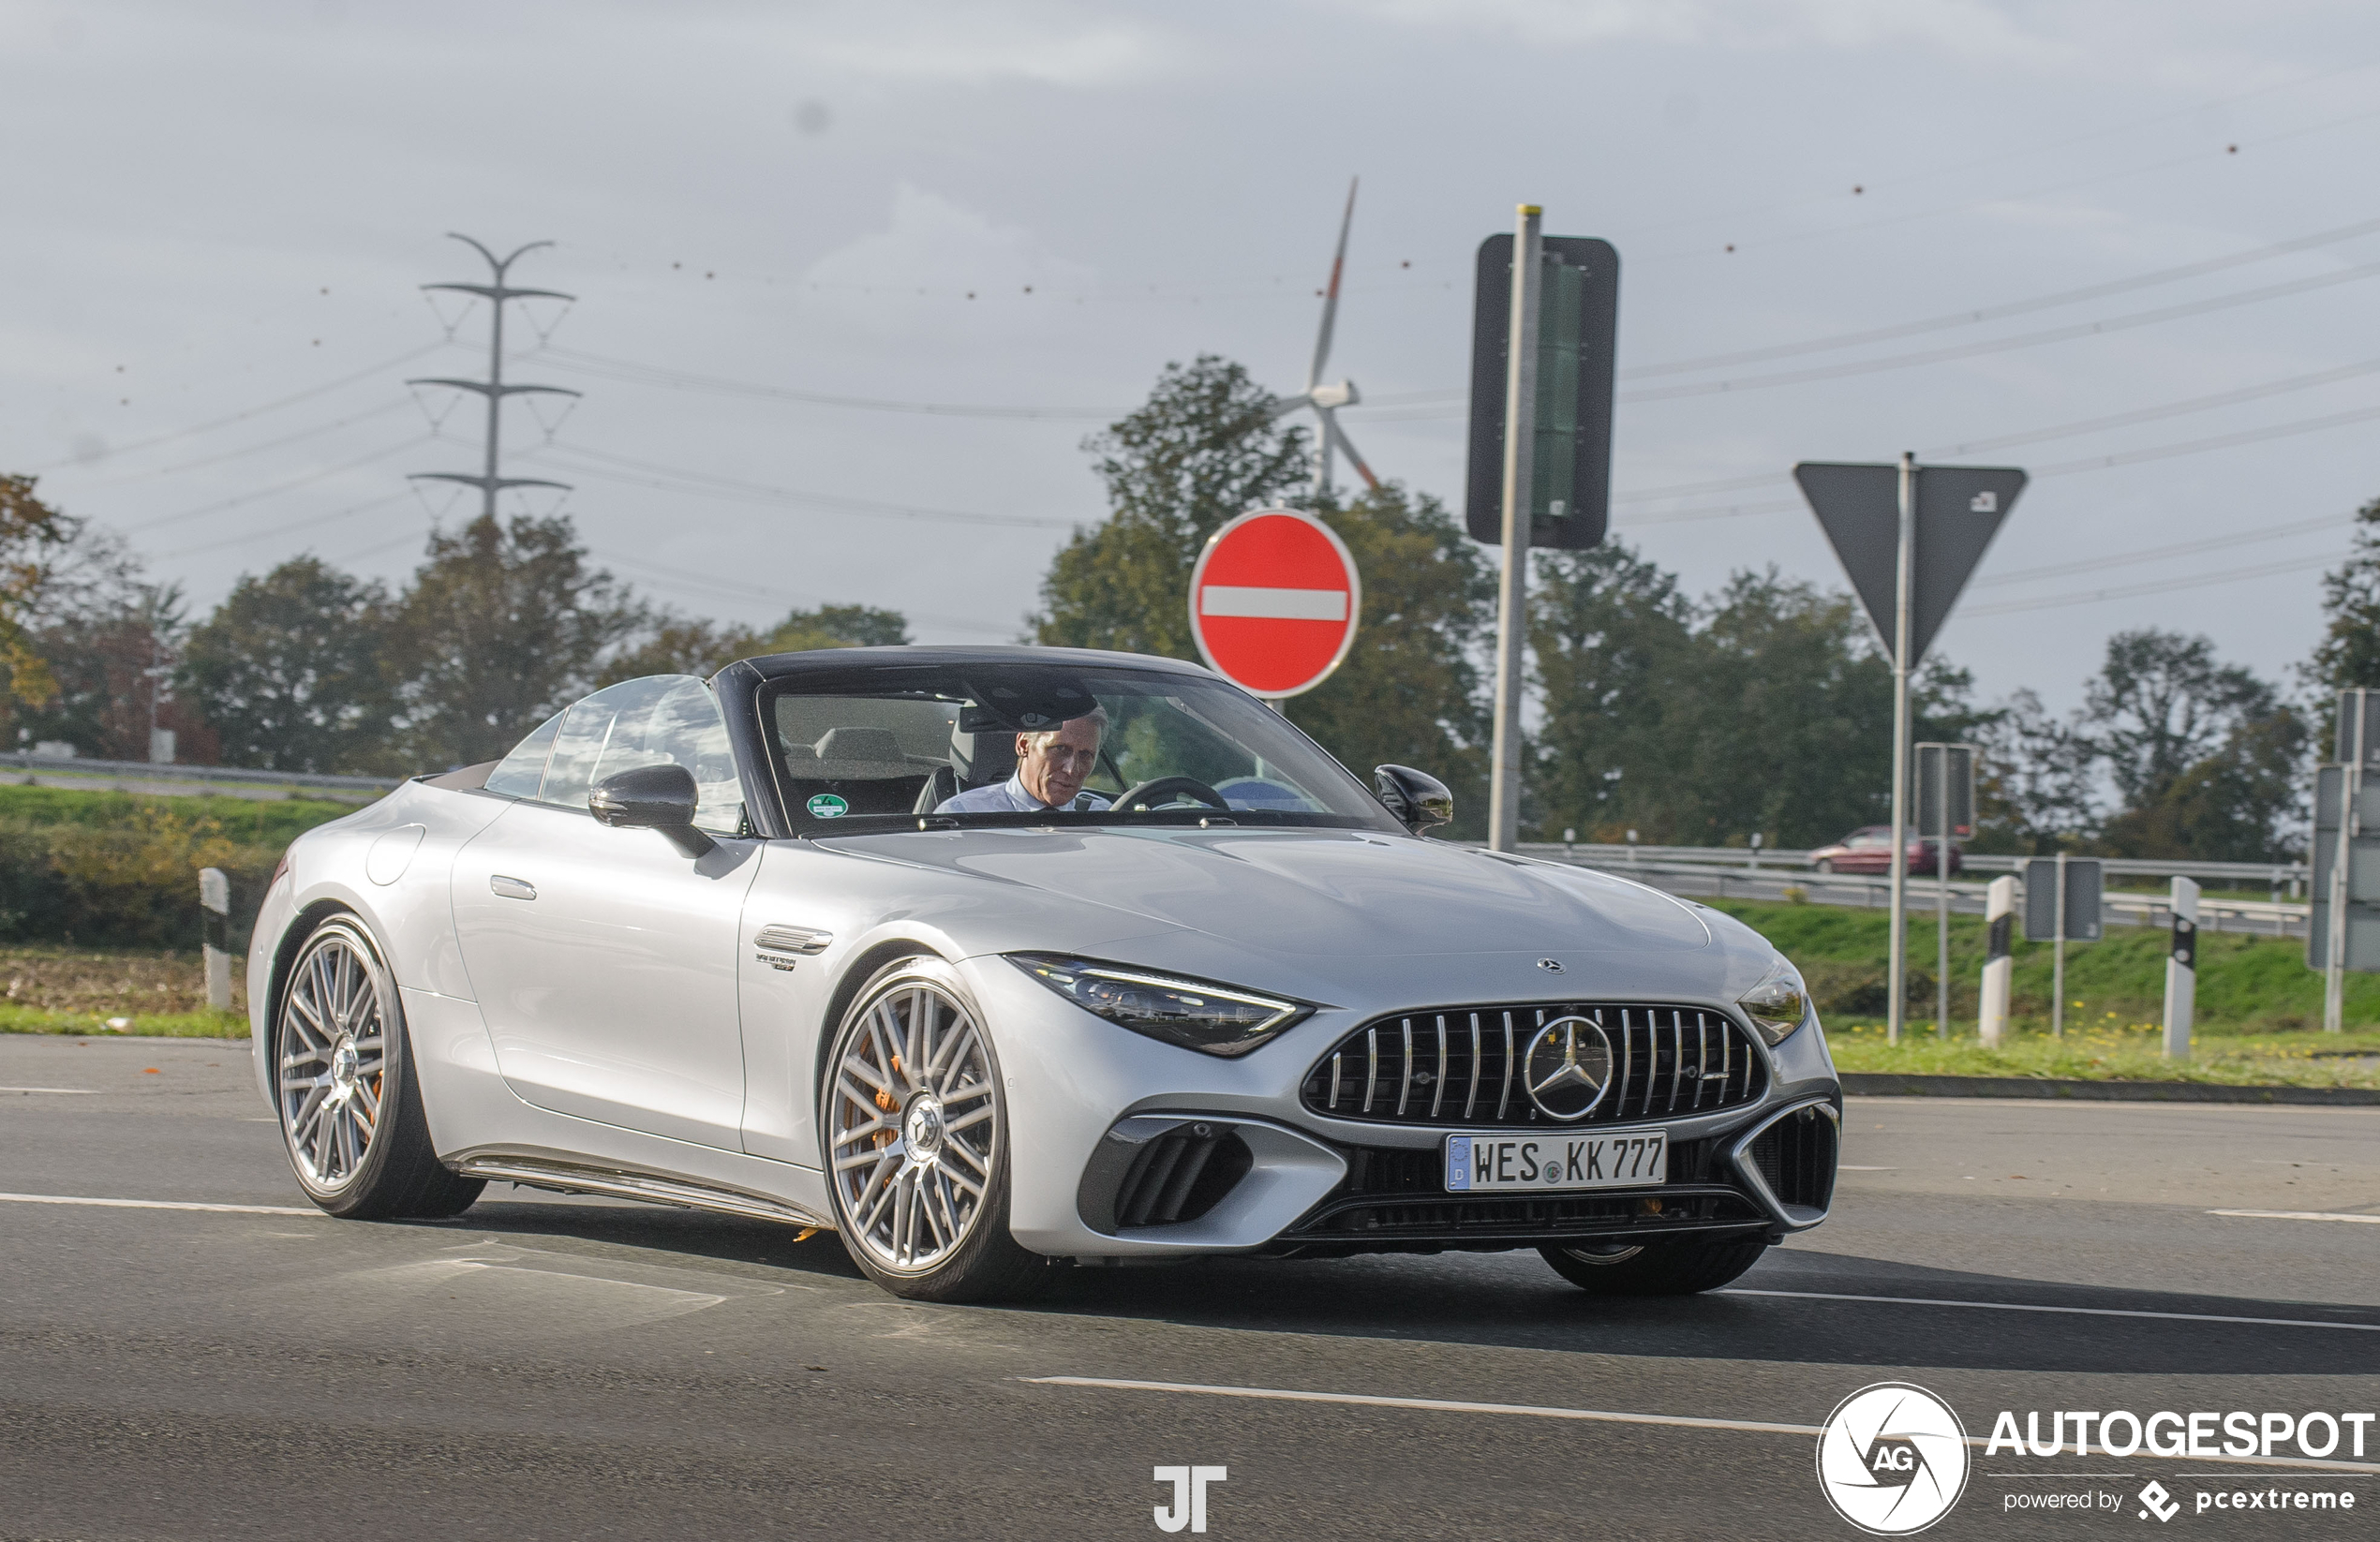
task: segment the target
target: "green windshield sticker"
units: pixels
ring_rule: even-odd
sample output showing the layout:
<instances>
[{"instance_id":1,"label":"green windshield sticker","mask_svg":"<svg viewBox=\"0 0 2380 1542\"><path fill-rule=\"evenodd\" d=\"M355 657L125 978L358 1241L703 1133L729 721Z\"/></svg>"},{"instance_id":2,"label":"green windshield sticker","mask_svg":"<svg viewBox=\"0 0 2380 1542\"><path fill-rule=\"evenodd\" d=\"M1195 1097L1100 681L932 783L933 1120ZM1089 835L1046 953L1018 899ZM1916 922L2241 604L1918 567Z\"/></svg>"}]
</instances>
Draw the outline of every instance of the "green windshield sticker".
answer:
<instances>
[{"instance_id":1,"label":"green windshield sticker","mask_svg":"<svg viewBox=\"0 0 2380 1542\"><path fill-rule=\"evenodd\" d=\"M820 793L809 799L806 807L810 816L819 819L830 819L843 816L848 810L849 806L844 798L831 793Z\"/></svg>"}]
</instances>

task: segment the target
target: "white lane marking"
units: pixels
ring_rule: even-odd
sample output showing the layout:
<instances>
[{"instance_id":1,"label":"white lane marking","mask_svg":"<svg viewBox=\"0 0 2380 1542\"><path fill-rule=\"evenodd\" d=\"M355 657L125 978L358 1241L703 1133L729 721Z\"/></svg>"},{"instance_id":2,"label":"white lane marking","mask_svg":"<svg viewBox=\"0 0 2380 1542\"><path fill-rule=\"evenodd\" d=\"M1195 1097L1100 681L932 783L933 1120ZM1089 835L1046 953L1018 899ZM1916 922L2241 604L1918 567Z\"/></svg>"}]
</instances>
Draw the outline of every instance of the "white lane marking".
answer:
<instances>
[{"instance_id":1,"label":"white lane marking","mask_svg":"<svg viewBox=\"0 0 2380 1542\"><path fill-rule=\"evenodd\" d=\"M1431 1412L1503 1414L1573 1420L1814 1436L1822 1432L1819 1426L1439 1400L1068 1376L1024 1378L1031 1384L1113 1389L1159 1391L1261 1400L1385 1407Z\"/></svg>"},{"instance_id":2,"label":"white lane marking","mask_svg":"<svg viewBox=\"0 0 2380 1542\"><path fill-rule=\"evenodd\" d=\"M86 1089L25 1086L0 1086L0 1093L78 1095L97 1095L97 1090Z\"/></svg>"},{"instance_id":3,"label":"white lane marking","mask_svg":"<svg viewBox=\"0 0 2380 1542\"><path fill-rule=\"evenodd\" d=\"M2214 1209L2207 1213L2219 1216L2314 1222L2334 1222L2380 1223L2380 1214L2370 1214L2250 1209Z\"/></svg>"},{"instance_id":4,"label":"white lane marking","mask_svg":"<svg viewBox=\"0 0 2380 1542\"><path fill-rule=\"evenodd\" d=\"M1200 589L1200 613L1212 616L1302 619L1324 621L1345 621L1347 611L1348 594L1345 589L1267 587L1207 585Z\"/></svg>"},{"instance_id":5,"label":"white lane marking","mask_svg":"<svg viewBox=\"0 0 2380 1542\"><path fill-rule=\"evenodd\" d=\"M2380 1324L2287 1319L2149 1311L2134 1309L2105 1309L1935 1298L1892 1297L1876 1296L1738 1288L1730 1288L1711 1294L1879 1304L1885 1304L2197 1322L2336 1329L2380 1332Z\"/></svg>"},{"instance_id":6,"label":"white lane marking","mask_svg":"<svg viewBox=\"0 0 2380 1542\"><path fill-rule=\"evenodd\" d=\"M1383 1396L1070 1376L1019 1378L1028 1384L1107 1389L1153 1391L1258 1400L1392 1408L1424 1412L1520 1416L1579 1421L1810 1436L1822 1434L1822 1427L1800 1424ZM2380 1474L2380 1463L2305 1458L2174 1454L2175 1459L2252 1465ZM1977 1449L1988 1446L1986 1436L1968 1436L1965 1444ZM2159 1453L2143 1451L2138 1455L2155 1458ZM2070 1475L2046 1472L2038 1476Z\"/></svg>"},{"instance_id":7,"label":"white lane marking","mask_svg":"<svg viewBox=\"0 0 2380 1542\"><path fill-rule=\"evenodd\" d=\"M326 1213L316 1208L264 1206L0 1193L0 1202L231 1213L262 1214L320 1218Z\"/></svg>"}]
</instances>

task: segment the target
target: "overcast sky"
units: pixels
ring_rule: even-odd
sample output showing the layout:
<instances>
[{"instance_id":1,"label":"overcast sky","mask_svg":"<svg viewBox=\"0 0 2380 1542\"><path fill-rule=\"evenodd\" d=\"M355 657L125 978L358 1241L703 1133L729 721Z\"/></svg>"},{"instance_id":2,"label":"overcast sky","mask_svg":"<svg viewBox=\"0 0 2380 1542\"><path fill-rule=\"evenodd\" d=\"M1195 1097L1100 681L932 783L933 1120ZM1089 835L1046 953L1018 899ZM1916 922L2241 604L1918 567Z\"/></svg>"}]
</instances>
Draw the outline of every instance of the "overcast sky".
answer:
<instances>
[{"instance_id":1,"label":"overcast sky","mask_svg":"<svg viewBox=\"0 0 2380 1542\"><path fill-rule=\"evenodd\" d=\"M1010 638L1055 545L1104 509L1080 438L1139 400L1167 361L1224 353L1284 390L1302 389L1347 179L1361 175L1333 368L1373 402L1342 420L1380 474L1459 500L1473 250L1533 200L1551 232L1608 237L1623 253L1616 528L1700 593L1750 564L1839 586L1842 575L1786 475L1795 459L1886 460L1904 449L2037 473L1936 650L1973 669L1987 698L2027 684L2071 704L2111 630L2156 624L2211 633L2225 655L2280 675L2314 642L2320 571L2379 482L2380 338L2370 325L2380 279L2380 8L2345 3L2186 0L1318 0L1197 4L70 4L0 6L8 240L0 244L0 468L39 472L45 497L128 535L199 606L300 550L397 581L477 495L414 491L406 472L478 469L481 408L405 378L483 370L487 308L426 303L421 283L486 278L456 230L522 257L511 278L577 301L513 306L509 376L586 393L548 438L557 398L508 408L505 471L575 483L564 505L601 560L655 600L692 613L758 621L823 600L898 607L930 642Z\"/></svg>"}]
</instances>

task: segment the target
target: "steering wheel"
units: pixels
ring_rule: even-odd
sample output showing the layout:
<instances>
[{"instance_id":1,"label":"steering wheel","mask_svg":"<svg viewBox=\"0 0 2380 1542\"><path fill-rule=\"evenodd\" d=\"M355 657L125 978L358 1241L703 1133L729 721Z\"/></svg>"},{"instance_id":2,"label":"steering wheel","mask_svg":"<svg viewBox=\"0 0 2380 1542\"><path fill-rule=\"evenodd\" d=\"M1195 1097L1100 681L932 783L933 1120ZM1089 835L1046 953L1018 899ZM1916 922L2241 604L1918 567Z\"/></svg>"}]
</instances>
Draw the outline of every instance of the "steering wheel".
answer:
<instances>
[{"instance_id":1,"label":"steering wheel","mask_svg":"<svg viewBox=\"0 0 2380 1542\"><path fill-rule=\"evenodd\" d=\"M1152 778L1130 788L1110 806L1119 811L1146 810L1154 800L1182 793L1218 810L1228 810L1230 806L1226 798L1212 788L1190 777L1175 775Z\"/></svg>"}]
</instances>

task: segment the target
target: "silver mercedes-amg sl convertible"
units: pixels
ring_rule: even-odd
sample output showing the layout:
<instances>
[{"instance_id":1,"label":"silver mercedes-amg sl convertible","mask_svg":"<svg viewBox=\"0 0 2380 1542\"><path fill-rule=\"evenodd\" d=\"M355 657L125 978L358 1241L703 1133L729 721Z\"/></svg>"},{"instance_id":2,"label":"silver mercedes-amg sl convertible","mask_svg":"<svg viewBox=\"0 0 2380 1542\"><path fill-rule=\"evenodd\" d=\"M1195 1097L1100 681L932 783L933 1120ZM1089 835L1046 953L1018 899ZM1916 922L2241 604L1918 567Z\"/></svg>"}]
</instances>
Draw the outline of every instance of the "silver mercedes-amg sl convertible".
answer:
<instances>
[{"instance_id":1,"label":"silver mercedes-amg sl convertible","mask_svg":"<svg viewBox=\"0 0 2380 1542\"><path fill-rule=\"evenodd\" d=\"M860 1269L898 1295L950 1301L1016 1295L1069 1262L1536 1249L1569 1281L1600 1294L1684 1293L1719 1286L1828 1211L1837 1166L1840 1088L1800 977L1771 944L1726 915L1610 875L1422 838L1451 816L1447 789L1421 771L1382 765L1368 787L1264 704L1197 666L1147 657L1048 648L907 646L790 654L737 661L710 679L655 675L599 689L534 730L503 760L421 778L293 843L265 894L247 965L258 1074L303 1190L327 1212L354 1219L454 1215L493 1181L684 1206L836 1231Z\"/></svg>"}]
</instances>

